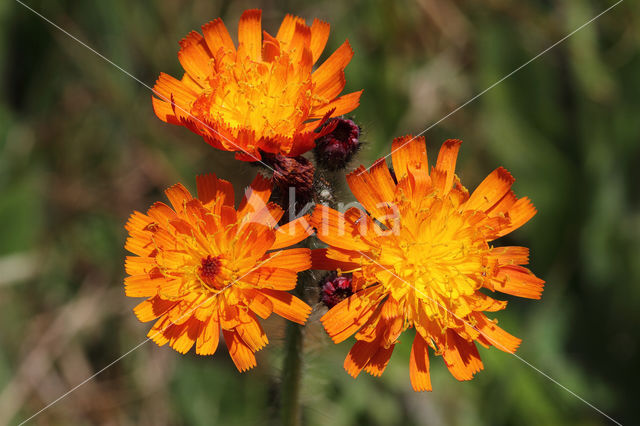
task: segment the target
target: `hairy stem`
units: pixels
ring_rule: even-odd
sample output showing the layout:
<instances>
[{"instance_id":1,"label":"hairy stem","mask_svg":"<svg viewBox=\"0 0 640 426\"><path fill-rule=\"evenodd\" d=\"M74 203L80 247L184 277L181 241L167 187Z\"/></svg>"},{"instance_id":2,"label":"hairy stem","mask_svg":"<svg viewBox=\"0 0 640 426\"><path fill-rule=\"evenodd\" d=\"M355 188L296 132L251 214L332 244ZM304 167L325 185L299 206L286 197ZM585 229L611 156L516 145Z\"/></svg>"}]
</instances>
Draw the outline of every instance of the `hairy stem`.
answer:
<instances>
[{"instance_id":1,"label":"hairy stem","mask_svg":"<svg viewBox=\"0 0 640 426\"><path fill-rule=\"evenodd\" d=\"M285 354L282 372L281 395L281 416L282 424L286 426L296 426L301 424L300 394L303 362L304 330L304 326L291 322L287 323L285 342ZM304 293L305 286L309 283L311 277L309 273L302 273L293 294L303 300L305 300Z\"/></svg>"}]
</instances>

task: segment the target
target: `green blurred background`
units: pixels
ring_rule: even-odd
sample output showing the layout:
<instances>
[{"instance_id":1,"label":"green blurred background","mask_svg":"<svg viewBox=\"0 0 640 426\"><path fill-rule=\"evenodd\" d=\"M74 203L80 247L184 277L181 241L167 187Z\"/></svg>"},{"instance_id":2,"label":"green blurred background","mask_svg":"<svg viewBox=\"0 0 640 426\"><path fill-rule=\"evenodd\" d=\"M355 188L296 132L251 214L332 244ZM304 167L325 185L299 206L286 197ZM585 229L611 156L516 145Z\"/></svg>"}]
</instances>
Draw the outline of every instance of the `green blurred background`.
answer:
<instances>
[{"instance_id":1,"label":"green blurred background","mask_svg":"<svg viewBox=\"0 0 640 426\"><path fill-rule=\"evenodd\" d=\"M233 161L231 155L213 150L186 129L162 123L152 114L150 91L14 1L0 2L0 382L0 424L17 424L143 341L150 324L139 324L130 310L138 301L125 297L122 286L125 231L123 226L132 209L145 210L153 201L163 199L162 189L180 180L193 189L196 173L215 172L240 188L251 181L257 169ZM540 213L502 243L530 246L532 269L548 282L541 301L510 299L509 309L496 315L507 330L524 339L518 355L622 423L637 422L640 298L640 6L628 0L426 133L431 159L445 138L464 139L458 171L466 186L473 189L490 171L502 164L514 174L516 194L531 196ZM596 0L447 2L437 0L385 1L135 1L30 1L26 3L151 86L161 70L180 77L182 72L176 56L179 39L209 20L222 16L235 37L238 18L245 8L262 7L264 28L274 33L285 13L330 21L332 31L325 57L348 37L356 53L347 70L347 91L364 89L361 106L352 114L364 129L367 144L355 162L366 164L389 152L392 137L420 132L612 4ZM317 324L323 310L318 306L307 329L303 400L306 425L472 425L609 424L607 419L515 357L496 350L479 349L486 367L472 382L457 382L447 371L441 358L432 358L433 393L413 393L408 380L409 336L403 338L381 380L364 375L354 381L341 369L350 342L334 346ZM279 374L282 356L282 323L275 319L267 323L271 344L259 354L259 367L239 375L222 346L214 357L183 356L150 343L137 349L33 420L34 424L242 425L269 424L277 412Z\"/></svg>"}]
</instances>

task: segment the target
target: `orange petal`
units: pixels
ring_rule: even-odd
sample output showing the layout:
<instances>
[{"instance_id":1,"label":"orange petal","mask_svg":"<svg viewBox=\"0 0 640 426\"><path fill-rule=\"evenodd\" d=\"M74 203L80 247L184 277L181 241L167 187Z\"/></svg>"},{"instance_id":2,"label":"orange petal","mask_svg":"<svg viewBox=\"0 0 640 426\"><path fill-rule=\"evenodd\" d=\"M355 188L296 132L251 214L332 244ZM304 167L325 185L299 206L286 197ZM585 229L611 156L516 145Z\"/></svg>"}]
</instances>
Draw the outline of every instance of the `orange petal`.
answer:
<instances>
[{"instance_id":1,"label":"orange petal","mask_svg":"<svg viewBox=\"0 0 640 426\"><path fill-rule=\"evenodd\" d=\"M344 215L333 209L324 205L316 205L310 220L311 225L316 229L318 238L331 246L337 247L348 250L363 251L368 251L370 248L369 244L361 240L354 229L352 225L345 220Z\"/></svg>"},{"instance_id":2,"label":"orange petal","mask_svg":"<svg viewBox=\"0 0 640 426\"><path fill-rule=\"evenodd\" d=\"M230 182L222 179L218 179L214 173L196 176L197 193L200 200L204 204L214 201L221 204L233 206L235 201L234 196L234 189Z\"/></svg>"},{"instance_id":3,"label":"orange petal","mask_svg":"<svg viewBox=\"0 0 640 426\"><path fill-rule=\"evenodd\" d=\"M146 228L149 224L153 222L153 218L138 211L134 211L129 218L124 228L129 231L136 230L142 230Z\"/></svg>"},{"instance_id":4,"label":"orange petal","mask_svg":"<svg viewBox=\"0 0 640 426\"><path fill-rule=\"evenodd\" d=\"M412 386L415 391L432 391L429 368L429 360L427 344L419 333L416 332L411 351L410 360L410 379Z\"/></svg>"},{"instance_id":5,"label":"orange petal","mask_svg":"<svg viewBox=\"0 0 640 426\"><path fill-rule=\"evenodd\" d=\"M262 224L267 226L273 230L277 225L278 222L284 214L283 210L277 203L270 202L261 208L256 204L256 210L247 214L243 220L243 224L252 223Z\"/></svg>"},{"instance_id":6,"label":"orange petal","mask_svg":"<svg viewBox=\"0 0 640 426\"><path fill-rule=\"evenodd\" d=\"M153 89L154 94L163 101L176 104L176 108L172 107L178 115L188 115L188 110L184 111L189 107L189 104L195 100L198 94L193 90L180 81L169 75L162 72L159 76Z\"/></svg>"},{"instance_id":7,"label":"orange petal","mask_svg":"<svg viewBox=\"0 0 640 426\"><path fill-rule=\"evenodd\" d=\"M217 314L210 316L209 320L202 324L199 335L197 339L196 349L196 353L202 355L213 355L217 349L219 341L220 325L217 319Z\"/></svg>"},{"instance_id":8,"label":"orange petal","mask_svg":"<svg viewBox=\"0 0 640 426\"><path fill-rule=\"evenodd\" d=\"M273 312L289 320L300 324L304 324L311 311L311 307L301 300L291 294L281 291L266 289L261 289L260 292L270 300L273 306Z\"/></svg>"},{"instance_id":9,"label":"orange petal","mask_svg":"<svg viewBox=\"0 0 640 426\"><path fill-rule=\"evenodd\" d=\"M239 259L252 258L262 258L266 251L270 249L275 238L274 231L268 226L255 223L248 223L250 224L245 224L234 239L237 243L234 252L235 257Z\"/></svg>"},{"instance_id":10,"label":"orange petal","mask_svg":"<svg viewBox=\"0 0 640 426\"><path fill-rule=\"evenodd\" d=\"M204 37L209 49L213 54L217 54L220 48L226 51L229 51L235 54L235 47L233 42L226 27L221 19L218 18L202 26Z\"/></svg>"},{"instance_id":11,"label":"orange petal","mask_svg":"<svg viewBox=\"0 0 640 426\"><path fill-rule=\"evenodd\" d=\"M204 38L198 32L192 31L180 42L181 48L178 54L178 58L182 66L195 83L202 87L204 87L210 74L210 64L211 54L208 49Z\"/></svg>"},{"instance_id":12,"label":"orange petal","mask_svg":"<svg viewBox=\"0 0 640 426\"><path fill-rule=\"evenodd\" d=\"M182 184L178 183L164 191L166 195L173 207L176 212L181 211L185 208L187 202L193 198L189 192Z\"/></svg>"},{"instance_id":13,"label":"orange petal","mask_svg":"<svg viewBox=\"0 0 640 426\"><path fill-rule=\"evenodd\" d=\"M254 352L255 352L263 348L268 343L268 339L263 329L254 316L250 313L247 315L248 321L244 321L238 326L235 329L242 341Z\"/></svg>"},{"instance_id":14,"label":"orange petal","mask_svg":"<svg viewBox=\"0 0 640 426\"><path fill-rule=\"evenodd\" d=\"M455 169L459 148L462 141L449 139L441 147L436 164L435 169L444 172L444 180L438 180L437 183L434 179L434 184L442 193L447 194L452 187L455 175Z\"/></svg>"},{"instance_id":15,"label":"orange petal","mask_svg":"<svg viewBox=\"0 0 640 426\"><path fill-rule=\"evenodd\" d=\"M314 88L314 92L318 94L318 99L312 101L312 110L311 117L316 118L320 118L325 113L326 113L337 106L333 102L344 89L346 85L346 78L343 70L334 74L332 79L327 81L321 88L317 87ZM356 106L359 101L359 97L361 92L353 92L358 94L358 99L356 99ZM330 115L336 115L333 110Z\"/></svg>"},{"instance_id":16,"label":"orange petal","mask_svg":"<svg viewBox=\"0 0 640 426\"><path fill-rule=\"evenodd\" d=\"M174 124L178 124L174 111L174 109L170 102L168 102L159 99L154 96L151 96L152 102L152 106L155 114L159 118L164 122Z\"/></svg>"},{"instance_id":17,"label":"orange petal","mask_svg":"<svg viewBox=\"0 0 640 426\"><path fill-rule=\"evenodd\" d=\"M346 357L343 365L348 374L355 378L367 365L369 361L379 349L379 345L377 341L371 342L362 341L358 340L354 345Z\"/></svg>"},{"instance_id":18,"label":"orange petal","mask_svg":"<svg viewBox=\"0 0 640 426\"><path fill-rule=\"evenodd\" d=\"M509 191L512 185L515 180L512 176L506 169L499 167L486 177L471 195L464 208L468 210L474 210L487 211L497 204Z\"/></svg>"},{"instance_id":19,"label":"orange petal","mask_svg":"<svg viewBox=\"0 0 640 426\"><path fill-rule=\"evenodd\" d=\"M362 167L358 168L347 176L347 182L353 194L366 210L371 213L374 217L387 226L389 226L389 221L397 217L399 213L397 208L394 204L396 185L392 178L384 159L380 159L373 164L368 172Z\"/></svg>"},{"instance_id":20,"label":"orange petal","mask_svg":"<svg viewBox=\"0 0 640 426\"><path fill-rule=\"evenodd\" d=\"M167 329L172 325L168 317L169 316L164 316L157 320L147 334L147 337L159 346L162 346L169 342L169 338L166 337L164 333L166 333Z\"/></svg>"},{"instance_id":21,"label":"orange petal","mask_svg":"<svg viewBox=\"0 0 640 426\"><path fill-rule=\"evenodd\" d=\"M172 280L164 277L157 267L156 267L149 273L144 273L137 275L133 275L126 277L124 282L125 286L125 295L129 297L151 297L156 295L163 284Z\"/></svg>"},{"instance_id":22,"label":"orange petal","mask_svg":"<svg viewBox=\"0 0 640 426\"><path fill-rule=\"evenodd\" d=\"M380 300L384 297L385 293L381 292L379 284L358 292L337 304L321 317L321 321L326 331L335 343L339 343L345 340L363 326L375 311L378 306Z\"/></svg>"},{"instance_id":23,"label":"orange petal","mask_svg":"<svg viewBox=\"0 0 640 426\"><path fill-rule=\"evenodd\" d=\"M350 93L342 96L319 108L314 108L309 118L320 118L332 110L333 110L330 115L332 117L349 113L358 107L363 90Z\"/></svg>"},{"instance_id":24,"label":"orange petal","mask_svg":"<svg viewBox=\"0 0 640 426\"><path fill-rule=\"evenodd\" d=\"M187 353L193 346L198 336L201 322L192 317L190 320L180 325L172 324L164 333L167 338L169 338L169 344L173 349L182 354Z\"/></svg>"},{"instance_id":25,"label":"orange petal","mask_svg":"<svg viewBox=\"0 0 640 426\"><path fill-rule=\"evenodd\" d=\"M281 55L281 51L279 41L273 37L265 31L263 31L262 57L263 62L272 62Z\"/></svg>"},{"instance_id":26,"label":"orange petal","mask_svg":"<svg viewBox=\"0 0 640 426\"><path fill-rule=\"evenodd\" d=\"M273 303L263 294L259 291L251 289L244 289L243 292L248 302L248 308L262 318L265 319L269 317L273 311Z\"/></svg>"},{"instance_id":27,"label":"orange petal","mask_svg":"<svg viewBox=\"0 0 640 426\"><path fill-rule=\"evenodd\" d=\"M243 372L256 366L256 359L253 352L242 340L237 332L231 331L223 330L223 335L228 348L229 353L234 363L239 371Z\"/></svg>"},{"instance_id":28,"label":"orange petal","mask_svg":"<svg viewBox=\"0 0 640 426\"><path fill-rule=\"evenodd\" d=\"M501 214L506 214L510 208L514 205L517 200L516 196L512 190L508 190L504 196L492 207L485 212L490 216L493 216Z\"/></svg>"},{"instance_id":29,"label":"orange petal","mask_svg":"<svg viewBox=\"0 0 640 426\"><path fill-rule=\"evenodd\" d=\"M501 266L495 281L494 279L494 289L503 293L509 294L525 298L540 299L544 286L545 281L537 277L528 269L521 266Z\"/></svg>"},{"instance_id":30,"label":"orange petal","mask_svg":"<svg viewBox=\"0 0 640 426\"><path fill-rule=\"evenodd\" d=\"M262 37L261 20L261 10L255 9L251 9L245 11L242 15L239 22L238 32L239 48L238 46L239 55L247 55L251 59L257 61L261 60Z\"/></svg>"},{"instance_id":31,"label":"orange petal","mask_svg":"<svg viewBox=\"0 0 640 426\"><path fill-rule=\"evenodd\" d=\"M313 234L313 229L309 223L310 215L305 215L279 227L275 232L276 238L271 248L272 249L278 249L290 246L298 243Z\"/></svg>"},{"instance_id":32,"label":"orange petal","mask_svg":"<svg viewBox=\"0 0 640 426\"><path fill-rule=\"evenodd\" d=\"M476 311L484 311L493 312L501 310L505 308L507 304L507 301L502 301L494 299L480 292L476 292L473 297L472 301L469 303L471 308Z\"/></svg>"},{"instance_id":33,"label":"orange petal","mask_svg":"<svg viewBox=\"0 0 640 426\"><path fill-rule=\"evenodd\" d=\"M153 272L157 269L155 258L151 257L126 256L125 261L125 272L131 276L138 275L146 275Z\"/></svg>"},{"instance_id":34,"label":"orange petal","mask_svg":"<svg viewBox=\"0 0 640 426\"><path fill-rule=\"evenodd\" d=\"M415 138L409 135L401 137L395 138L392 143L391 155L395 175L398 182L403 178L408 176L409 170L419 164L423 170L428 170L428 158L426 148L425 138L422 136Z\"/></svg>"},{"instance_id":35,"label":"orange petal","mask_svg":"<svg viewBox=\"0 0 640 426\"><path fill-rule=\"evenodd\" d=\"M345 261L338 260L331 258L327 257L328 249L315 249L311 251L311 255L312 269L321 270L335 271L339 270L344 271L351 271L361 266L356 263Z\"/></svg>"},{"instance_id":36,"label":"orange petal","mask_svg":"<svg viewBox=\"0 0 640 426\"><path fill-rule=\"evenodd\" d=\"M176 212L172 210L169 206L161 202L155 202L152 206L148 211L147 214L154 219L154 220L163 224L168 223L173 219L177 218Z\"/></svg>"},{"instance_id":37,"label":"orange petal","mask_svg":"<svg viewBox=\"0 0 640 426\"><path fill-rule=\"evenodd\" d=\"M529 260L529 249L525 247L513 246L506 246L504 247L496 247L492 248L489 256L494 259L498 261L500 265L520 265L527 264Z\"/></svg>"},{"instance_id":38,"label":"orange petal","mask_svg":"<svg viewBox=\"0 0 640 426\"><path fill-rule=\"evenodd\" d=\"M297 22L295 28L294 33L288 48L291 60L295 64L301 61L305 55L305 50L307 51L308 59L307 58L308 63L306 67L306 74L311 71L312 64L313 64L311 51L309 49L311 38L311 29L303 22Z\"/></svg>"},{"instance_id":39,"label":"orange petal","mask_svg":"<svg viewBox=\"0 0 640 426\"><path fill-rule=\"evenodd\" d=\"M501 236L505 235L520 227L530 220L537 213L536 209L528 198L529 197L524 197L517 200L513 206L507 211L511 221L511 225L497 233Z\"/></svg>"},{"instance_id":40,"label":"orange petal","mask_svg":"<svg viewBox=\"0 0 640 426\"><path fill-rule=\"evenodd\" d=\"M298 23L304 24L305 21L302 18L288 14L287 14L283 20L279 29L277 33L276 38L281 45L282 49L289 50L289 44L291 41L295 32L296 26Z\"/></svg>"},{"instance_id":41,"label":"orange petal","mask_svg":"<svg viewBox=\"0 0 640 426\"><path fill-rule=\"evenodd\" d=\"M333 81L341 75L353 56L353 51L347 39L322 65L320 65L312 75L312 81L315 86L315 93L319 96L334 99L330 97L324 93L333 86Z\"/></svg>"},{"instance_id":42,"label":"orange petal","mask_svg":"<svg viewBox=\"0 0 640 426\"><path fill-rule=\"evenodd\" d=\"M365 371L375 377L381 376L387 366L394 349L395 345L388 346L390 347L379 346L377 351L371 358L365 367Z\"/></svg>"},{"instance_id":43,"label":"orange petal","mask_svg":"<svg viewBox=\"0 0 640 426\"><path fill-rule=\"evenodd\" d=\"M147 322L155 319L165 314L180 302L176 301L171 301L162 299L157 295L138 304L133 310L137 318L142 322Z\"/></svg>"},{"instance_id":44,"label":"orange petal","mask_svg":"<svg viewBox=\"0 0 640 426\"><path fill-rule=\"evenodd\" d=\"M265 267L276 268L284 268L292 271L299 272L309 269L311 266L311 250L307 248L292 248L294 249L282 250L270 253L267 261L263 264Z\"/></svg>"},{"instance_id":45,"label":"orange petal","mask_svg":"<svg viewBox=\"0 0 640 426\"><path fill-rule=\"evenodd\" d=\"M156 248L153 243L150 239L144 239L135 237L131 237L126 240L125 247L126 250L136 255L141 256L150 256L154 252Z\"/></svg>"},{"instance_id":46,"label":"orange petal","mask_svg":"<svg viewBox=\"0 0 640 426\"><path fill-rule=\"evenodd\" d=\"M505 352L514 353L520 344L522 339L515 337L496 325L494 321L489 320L484 314L480 313L473 314L476 321L476 327L486 341L497 348Z\"/></svg>"},{"instance_id":47,"label":"orange petal","mask_svg":"<svg viewBox=\"0 0 640 426\"><path fill-rule=\"evenodd\" d=\"M194 234L194 229L188 221L183 219L178 218L170 221L170 225L174 230L176 234L181 234L185 235L190 236Z\"/></svg>"},{"instance_id":48,"label":"orange petal","mask_svg":"<svg viewBox=\"0 0 640 426\"><path fill-rule=\"evenodd\" d=\"M470 342L463 339L454 331L450 329L447 331L446 344L443 353L443 358L449 370L454 377L461 381L472 379L475 373L483 369L483 365L474 342Z\"/></svg>"},{"instance_id":49,"label":"orange petal","mask_svg":"<svg viewBox=\"0 0 640 426\"><path fill-rule=\"evenodd\" d=\"M330 29L330 25L326 22L316 19L315 18L311 26L311 35L310 48L312 55L313 59L313 63L317 62L325 47L329 37Z\"/></svg>"},{"instance_id":50,"label":"orange petal","mask_svg":"<svg viewBox=\"0 0 640 426\"><path fill-rule=\"evenodd\" d=\"M287 291L295 288L297 280L297 273L292 270L283 268L267 267L263 266L242 278L242 281L248 283L257 288L264 288Z\"/></svg>"},{"instance_id":51,"label":"orange petal","mask_svg":"<svg viewBox=\"0 0 640 426\"><path fill-rule=\"evenodd\" d=\"M251 185L245 190L245 194L238 209L238 217L242 218L248 214L256 211L265 207L271 194L271 181L258 173Z\"/></svg>"}]
</instances>

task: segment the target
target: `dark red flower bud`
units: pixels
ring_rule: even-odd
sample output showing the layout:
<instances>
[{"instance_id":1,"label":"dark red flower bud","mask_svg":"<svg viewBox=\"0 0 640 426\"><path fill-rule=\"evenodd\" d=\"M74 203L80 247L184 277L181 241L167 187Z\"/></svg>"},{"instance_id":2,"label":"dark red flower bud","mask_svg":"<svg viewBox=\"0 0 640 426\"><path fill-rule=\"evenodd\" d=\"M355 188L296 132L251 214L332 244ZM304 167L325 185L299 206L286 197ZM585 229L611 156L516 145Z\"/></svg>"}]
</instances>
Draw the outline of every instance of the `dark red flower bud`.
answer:
<instances>
[{"instance_id":1,"label":"dark red flower bud","mask_svg":"<svg viewBox=\"0 0 640 426\"><path fill-rule=\"evenodd\" d=\"M334 271L321 281L321 296L320 294L321 302L324 304L330 309L343 300L349 297L353 294L352 289L352 279L350 274L338 276Z\"/></svg>"},{"instance_id":2,"label":"dark red flower bud","mask_svg":"<svg viewBox=\"0 0 640 426\"><path fill-rule=\"evenodd\" d=\"M337 122L336 126L333 131L328 134L317 139L314 151L317 164L324 168L332 171L337 170L344 169L351 159L361 146L360 139L360 128L354 121L344 118L333 118L327 122L327 126Z\"/></svg>"},{"instance_id":3,"label":"dark red flower bud","mask_svg":"<svg viewBox=\"0 0 640 426\"><path fill-rule=\"evenodd\" d=\"M273 168L273 184L277 201L285 210L290 208L290 204L295 202L295 208L296 212L313 198L315 167L309 160L301 156L293 157L288 157L278 154L263 153L263 160Z\"/></svg>"}]
</instances>

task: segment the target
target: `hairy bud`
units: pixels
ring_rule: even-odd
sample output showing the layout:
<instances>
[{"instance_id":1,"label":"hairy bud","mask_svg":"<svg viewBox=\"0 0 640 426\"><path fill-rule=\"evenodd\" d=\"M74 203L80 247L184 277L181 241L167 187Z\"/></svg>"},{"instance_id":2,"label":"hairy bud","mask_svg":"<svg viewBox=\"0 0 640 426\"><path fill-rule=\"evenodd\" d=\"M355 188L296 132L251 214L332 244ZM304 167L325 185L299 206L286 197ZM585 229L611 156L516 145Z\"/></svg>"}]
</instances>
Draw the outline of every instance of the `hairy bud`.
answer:
<instances>
[{"instance_id":1,"label":"hairy bud","mask_svg":"<svg viewBox=\"0 0 640 426\"><path fill-rule=\"evenodd\" d=\"M338 276L334 271L321 281L321 302L330 309L343 300L349 297L353 294L352 289L352 279L350 274L342 275Z\"/></svg>"},{"instance_id":2,"label":"hairy bud","mask_svg":"<svg viewBox=\"0 0 640 426\"><path fill-rule=\"evenodd\" d=\"M334 118L328 121L327 125L335 124L334 130L316 140L316 145L314 152L317 164L323 168L334 171L344 169L361 146L360 137L360 128L354 121L344 118Z\"/></svg>"},{"instance_id":3,"label":"hairy bud","mask_svg":"<svg viewBox=\"0 0 640 426\"><path fill-rule=\"evenodd\" d=\"M286 209L291 208L290 203L295 203L295 208L296 212L313 198L315 168L309 160L301 156L295 157L287 157L280 154L272 154L266 153L262 155L266 163L273 167L273 185L281 206ZM291 195L294 195L295 199L291 199ZM293 187L293 191L289 190Z\"/></svg>"}]
</instances>

